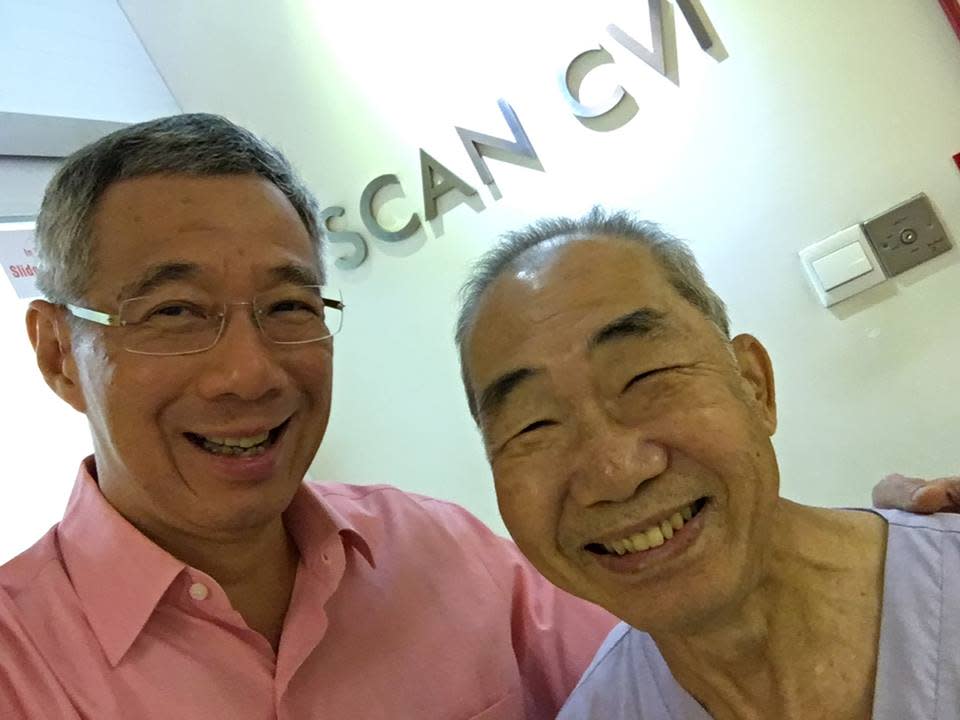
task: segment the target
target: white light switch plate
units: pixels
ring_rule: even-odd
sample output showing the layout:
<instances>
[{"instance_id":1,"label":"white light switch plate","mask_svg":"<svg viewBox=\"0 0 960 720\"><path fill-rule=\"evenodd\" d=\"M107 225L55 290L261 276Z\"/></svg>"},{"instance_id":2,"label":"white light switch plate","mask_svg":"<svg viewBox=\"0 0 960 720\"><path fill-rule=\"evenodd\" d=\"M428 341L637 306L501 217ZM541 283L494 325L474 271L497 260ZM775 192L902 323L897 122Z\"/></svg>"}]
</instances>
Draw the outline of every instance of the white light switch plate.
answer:
<instances>
[{"instance_id":1,"label":"white light switch plate","mask_svg":"<svg viewBox=\"0 0 960 720\"><path fill-rule=\"evenodd\" d=\"M879 261L861 226L855 225L798 252L809 280L823 305L828 307L859 293L886 280Z\"/></svg>"}]
</instances>

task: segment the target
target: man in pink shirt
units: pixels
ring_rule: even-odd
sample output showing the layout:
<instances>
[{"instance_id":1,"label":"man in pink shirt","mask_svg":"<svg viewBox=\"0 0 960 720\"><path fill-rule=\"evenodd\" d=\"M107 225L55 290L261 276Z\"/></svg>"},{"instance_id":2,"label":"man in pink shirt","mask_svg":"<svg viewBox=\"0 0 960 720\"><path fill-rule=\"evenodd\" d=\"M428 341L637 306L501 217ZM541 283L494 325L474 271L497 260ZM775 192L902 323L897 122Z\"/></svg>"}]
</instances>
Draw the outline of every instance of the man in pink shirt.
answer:
<instances>
[{"instance_id":1,"label":"man in pink shirt","mask_svg":"<svg viewBox=\"0 0 960 720\"><path fill-rule=\"evenodd\" d=\"M302 480L326 429L330 406L333 341L344 307L337 293L325 287L315 202L282 155L250 133L214 115L183 115L123 129L71 156L48 187L38 221L39 285L46 299L31 303L26 321L41 372L54 392L89 419L96 454L83 462L63 520L33 547L0 568L0 717L58 719L245 718L553 718L614 621L606 613L556 589L534 571L515 549L458 506L381 486L305 485Z\"/></svg>"}]
</instances>

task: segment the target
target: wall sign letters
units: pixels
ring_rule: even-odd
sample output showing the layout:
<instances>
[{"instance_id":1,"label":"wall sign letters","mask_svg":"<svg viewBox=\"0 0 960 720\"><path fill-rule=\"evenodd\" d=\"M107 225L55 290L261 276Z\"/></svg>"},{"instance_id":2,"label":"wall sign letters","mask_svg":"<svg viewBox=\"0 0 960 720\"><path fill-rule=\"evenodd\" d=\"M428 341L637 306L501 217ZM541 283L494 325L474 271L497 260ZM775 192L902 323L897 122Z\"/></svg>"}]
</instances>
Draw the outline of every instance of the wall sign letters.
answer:
<instances>
[{"instance_id":1,"label":"wall sign letters","mask_svg":"<svg viewBox=\"0 0 960 720\"><path fill-rule=\"evenodd\" d=\"M485 159L490 158L540 171L545 171L531 141L512 106L502 98L497 102L513 138L506 139L459 127L455 129L480 180L489 188L496 183ZM648 0L652 48L648 48L613 23L606 28L609 36L663 77L679 86L679 70L668 54L665 41L674 34L674 14L665 10L665 0ZM609 53L601 47L588 49L575 56L558 74L560 90L574 115L585 122L609 116L633 98L619 84L604 101L588 106L579 101L579 82L572 81L573 69L582 62L588 73L600 65L614 62ZM456 190L464 199L478 194L477 189L421 148L419 152L421 182L422 218L428 221L439 217L438 199ZM389 173L371 179L360 195L359 212L363 225L371 236L381 241L392 243L408 239L421 230L421 216L415 212L399 230L386 230L376 218L375 199L383 189L400 185L397 175ZM346 270L358 268L368 257L367 241L359 232L330 229L329 222L346 214L342 206L330 206L320 213L321 230L329 243L343 246L347 252L336 259L335 266ZM698 0L674 0L702 50L709 52L714 48L716 40L707 17Z\"/></svg>"}]
</instances>

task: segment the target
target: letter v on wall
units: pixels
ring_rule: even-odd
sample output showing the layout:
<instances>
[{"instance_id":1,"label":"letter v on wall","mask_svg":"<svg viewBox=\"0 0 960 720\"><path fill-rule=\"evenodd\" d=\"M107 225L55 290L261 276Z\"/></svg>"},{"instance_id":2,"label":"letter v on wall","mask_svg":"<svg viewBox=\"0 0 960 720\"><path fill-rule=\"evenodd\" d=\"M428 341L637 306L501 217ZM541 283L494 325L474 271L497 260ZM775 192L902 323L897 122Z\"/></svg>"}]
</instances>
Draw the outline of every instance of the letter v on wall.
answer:
<instances>
[{"instance_id":1,"label":"letter v on wall","mask_svg":"<svg viewBox=\"0 0 960 720\"><path fill-rule=\"evenodd\" d=\"M675 37L675 23L672 12L665 12L664 0L648 0L649 17L653 49L646 47L615 24L608 25L607 31L617 42L660 74L675 83L679 85L679 67L668 67L665 46L665 38L672 42ZM711 24L698 0L674 0L703 51L710 51L715 43L709 28Z\"/></svg>"}]
</instances>

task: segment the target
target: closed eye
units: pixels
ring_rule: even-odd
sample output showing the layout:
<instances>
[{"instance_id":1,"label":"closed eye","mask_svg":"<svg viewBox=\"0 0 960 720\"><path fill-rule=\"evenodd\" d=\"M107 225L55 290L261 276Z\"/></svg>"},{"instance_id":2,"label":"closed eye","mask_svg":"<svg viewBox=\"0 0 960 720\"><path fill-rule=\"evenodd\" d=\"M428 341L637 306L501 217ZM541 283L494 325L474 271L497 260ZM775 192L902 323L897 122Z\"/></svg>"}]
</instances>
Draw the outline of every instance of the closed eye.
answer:
<instances>
[{"instance_id":1,"label":"closed eye","mask_svg":"<svg viewBox=\"0 0 960 720\"><path fill-rule=\"evenodd\" d=\"M677 369L678 366L671 366L667 367L657 368L641 373L634 376L626 383L621 391L621 394L628 390L637 383L657 374L668 371Z\"/></svg>"},{"instance_id":2,"label":"closed eye","mask_svg":"<svg viewBox=\"0 0 960 720\"><path fill-rule=\"evenodd\" d=\"M551 426L556 424L556 422L551 420L539 420L522 428L517 434L518 436L532 432L543 427Z\"/></svg>"}]
</instances>

